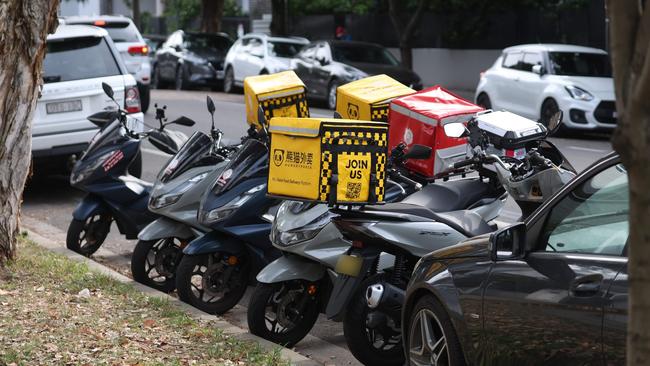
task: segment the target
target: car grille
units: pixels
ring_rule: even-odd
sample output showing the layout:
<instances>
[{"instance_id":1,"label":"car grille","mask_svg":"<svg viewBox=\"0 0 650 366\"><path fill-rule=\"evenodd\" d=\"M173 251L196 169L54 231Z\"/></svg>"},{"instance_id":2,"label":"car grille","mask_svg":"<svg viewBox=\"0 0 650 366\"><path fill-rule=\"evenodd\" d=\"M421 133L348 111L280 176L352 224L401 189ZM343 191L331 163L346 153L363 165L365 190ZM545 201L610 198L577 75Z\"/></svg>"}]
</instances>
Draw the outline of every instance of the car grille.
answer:
<instances>
[{"instance_id":1,"label":"car grille","mask_svg":"<svg viewBox=\"0 0 650 366\"><path fill-rule=\"evenodd\" d=\"M611 124L617 124L616 110L615 101L601 101L597 107L594 112L594 116L596 120L602 123Z\"/></svg>"},{"instance_id":2,"label":"car grille","mask_svg":"<svg viewBox=\"0 0 650 366\"><path fill-rule=\"evenodd\" d=\"M215 70L221 70L223 68L223 64L222 62L210 61L210 63Z\"/></svg>"}]
</instances>

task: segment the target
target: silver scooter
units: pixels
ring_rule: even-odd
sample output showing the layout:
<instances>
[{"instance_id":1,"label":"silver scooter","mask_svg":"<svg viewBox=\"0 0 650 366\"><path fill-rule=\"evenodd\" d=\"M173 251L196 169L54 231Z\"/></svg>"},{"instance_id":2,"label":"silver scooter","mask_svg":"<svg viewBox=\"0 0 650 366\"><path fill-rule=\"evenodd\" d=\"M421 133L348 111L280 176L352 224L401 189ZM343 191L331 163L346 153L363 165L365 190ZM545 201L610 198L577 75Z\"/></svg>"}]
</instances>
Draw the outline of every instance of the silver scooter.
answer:
<instances>
[{"instance_id":1,"label":"silver scooter","mask_svg":"<svg viewBox=\"0 0 650 366\"><path fill-rule=\"evenodd\" d=\"M202 195L220 174L229 161L228 158L238 146L221 146L222 132L214 127L215 104L208 95L207 106L212 118L210 136L197 130L160 171L150 197L148 210L161 216L138 233L139 240L134 249L131 260L131 269L134 280L164 292L172 292L175 288L175 276L176 268L183 255L182 250L190 241L211 230L198 223L197 213Z\"/></svg>"}]
</instances>

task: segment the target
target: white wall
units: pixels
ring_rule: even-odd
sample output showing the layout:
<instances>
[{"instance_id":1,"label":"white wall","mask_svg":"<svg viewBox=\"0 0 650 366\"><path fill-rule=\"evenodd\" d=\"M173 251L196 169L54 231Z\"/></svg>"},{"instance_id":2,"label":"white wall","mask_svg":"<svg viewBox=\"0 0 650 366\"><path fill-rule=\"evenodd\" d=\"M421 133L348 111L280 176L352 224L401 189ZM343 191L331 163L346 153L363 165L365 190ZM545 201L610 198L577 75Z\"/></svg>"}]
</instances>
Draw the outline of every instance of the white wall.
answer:
<instances>
[{"instance_id":1,"label":"white wall","mask_svg":"<svg viewBox=\"0 0 650 366\"><path fill-rule=\"evenodd\" d=\"M100 0L88 0L84 1L70 0L60 2L59 16L89 15L87 16L100 14Z\"/></svg>"},{"instance_id":2,"label":"white wall","mask_svg":"<svg viewBox=\"0 0 650 366\"><path fill-rule=\"evenodd\" d=\"M413 62L414 70L421 78L425 86L429 86L439 84L448 89L474 91L479 81L480 73L490 67L501 53L501 50L470 50L450 49L428 48L418 48L413 50ZM395 48L388 49L399 59L400 57L399 49Z\"/></svg>"}]
</instances>

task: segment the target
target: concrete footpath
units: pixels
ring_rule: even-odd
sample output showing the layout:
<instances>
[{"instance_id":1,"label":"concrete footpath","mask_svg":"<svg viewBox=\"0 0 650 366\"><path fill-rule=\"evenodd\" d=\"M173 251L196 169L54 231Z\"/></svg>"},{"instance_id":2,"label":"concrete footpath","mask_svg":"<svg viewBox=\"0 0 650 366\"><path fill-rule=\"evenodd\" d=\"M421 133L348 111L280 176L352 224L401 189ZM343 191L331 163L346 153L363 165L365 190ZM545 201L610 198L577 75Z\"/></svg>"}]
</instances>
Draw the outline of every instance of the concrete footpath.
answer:
<instances>
[{"instance_id":1,"label":"concrete footpath","mask_svg":"<svg viewBox=\"0 0 650 366\"><path fill-rule=\"evenodd\" d=\"M314 366L323 364L302 355L292 350L285 348L249 333L244 329L230 323L217 316L208 314L180 301L174 297L150 288L134 281L130 278L111 269L91 259L87 258L67 249L61 239L62 231L46 223L23 216L22 223L22 229L28 233L28 238L40 246L75 261L84 263L92 270L108 276L120 282L131 285L148 296L158 298L165 299L194 318L214 321L217 327L230 336L242 340L252 341L259 343L261 347L270 351L280 348L282 357L290 361L292 365L303 366Z\"/></svg>"}]
</instances>

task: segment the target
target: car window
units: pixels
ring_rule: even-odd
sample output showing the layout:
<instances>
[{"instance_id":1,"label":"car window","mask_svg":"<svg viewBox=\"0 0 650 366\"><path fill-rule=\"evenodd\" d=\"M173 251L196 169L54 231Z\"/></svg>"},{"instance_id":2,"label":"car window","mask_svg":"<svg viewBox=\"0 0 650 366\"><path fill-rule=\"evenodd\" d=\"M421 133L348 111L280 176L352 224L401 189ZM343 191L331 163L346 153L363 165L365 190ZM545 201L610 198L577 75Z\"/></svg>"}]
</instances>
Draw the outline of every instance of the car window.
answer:
<instances>
[{"instance_id":1,"label":"car window","mask_svg":"<svg viewBox=\"0 0 650 366\"><path fill-rule=\"evenodd\" d=\"M248 52L253 55L262 56L264 55L264 46L262 40L261 40L257 38L251 38L249 42Z\"/></svg>"},{"instance_id":2,"label":"car window","mask_svg":"<svg viewBox=\"0 0 650 366\"><path fill-rule=\"evenodd\" d=\"M314 59L315 57L316 45L310 45L303 49L300 54L300 57L308 59Z\"/></svg>"},{"instance_id":3,"label":"car window","mask_svg":"<svg viewBox=\"0 0 650 366\"><path fill-rule=\"evenodd\" d=\"M302 45L297 43L277 41L268 41L267 46L268 53L270 56L290 58L295 56L301 49Z\"/></svg>"},{"instance_id":4,"label":"car window","mask_svg":"<svg viewBox=\"0 0 650 366\"><path fill-rule=\"evenodd\" d=\"M518 68L523 71L533 72L532 71L532 67L536 65L541 65L543 64L542 57L540 53L532 53L526 52L523 56L522 62L521 62L519 67Z\"/></svg>"},{"instance_id":5,"label":"car window","mask_svg":"<svg viewBox=\"0 0 650 366\"><path fill-rule=\"evenodd\" d=\"M47 49L43 67L44 72L43 77L45 83L67 81L103 77L121 74L119 67L110 49L106 40L102 37L79 37L60 40L52 40L47 42Z\"/></svg>"},{"instance_id":6,"label":"car window","mask_svg":"<svg viewBox=\"0 0 650 366\"><path fill-rule=\"evenodd\" d=\"M332 46L332 56L334 60L344 63L365 63L385 65L398 66L399 62L395 58L387 49L377 46L352 43L348 44L341 43Z\"/></svg>"},{"instance_id":7,"label":"car window","mask_svg":"<svg viewBox=\"0 0 650 366\"><path fill-rule=\"evenodd\" d=\"M140 42L140 39L138 30L134 24L130 22L108 22L101 27L105 28L114 42Z\"/></svg>"},{"instance_id":8,"label":"car window","mask_svg":"<svg viewBox=\"0 0 650 366\"><path fill-rule=\"evenodd\" d=\"M565 252L616 255L622 255L628 238L628 219L629 205L628 182L627 174L623 166L619 164L604 170L578 186L558 203L550 212L543 233L545 247L543 250L549 252Z\"/></svg>"},{"instance_id":9,"label":"car window","mask_svg":"<svg viewBox=\"0 0 650 366\"><path fill-rule=\"evenodd\" d=\"M612 77L612 73L610 61L608 55L604 54L572 52L550 52L549 57L553 73L558 75L579 76L602 77Z\"/></svg>"},{"instance_id":10,"label":"car window","mask_svg":"<svg viewBox=\"0 0 650 366\"><path fill-rule=\"evenodd\" d=\"M523 54L520 52L511 52L506 54L505 55L503 62L502 67L507 68L514 69L518 69L519 63Z\"/></svg>"}]
</instances>

